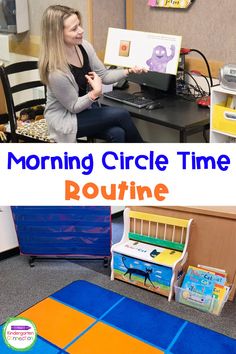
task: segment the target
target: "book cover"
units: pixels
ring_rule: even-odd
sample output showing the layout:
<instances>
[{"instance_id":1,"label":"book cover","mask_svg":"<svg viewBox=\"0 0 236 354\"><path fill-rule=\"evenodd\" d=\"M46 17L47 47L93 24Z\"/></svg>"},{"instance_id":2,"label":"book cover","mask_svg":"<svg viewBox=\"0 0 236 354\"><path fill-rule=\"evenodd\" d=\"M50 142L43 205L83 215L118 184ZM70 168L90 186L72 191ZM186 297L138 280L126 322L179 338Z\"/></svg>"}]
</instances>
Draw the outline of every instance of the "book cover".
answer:
<instances>
[{"instance_id":1,"label":"book cover","mask_svg":"<svg viewBox=\"0 0 236 354\"><path fill-rule=\"evenodd\" d=\"M206 267L202 266L198 266L198 269L200 269L208 271L214 274L214 280L216 284L224 285L226 282L227 278L227 274L224 272L225 273L221 272L217 271L219 270L214 271L213 268L209 269Z\"/></svg>"},{"instance_id":2,"label":"book cover","mask_svg":"<svg viewBox=\"0 0 236 354\"><path fill-rule=\"evenodd\" d=\"M198 309L205 312L209 312L212 307L213 300L212 296L207 295L203 295L189 290L189 289L178 288L176 295L177 301L184 304Z\"/></svg>"},{"instance_id":3,"label":"book cover","mask_svg":"<svg viewBox=\"0 0 236 354\"><path fill-rule=\"evenodd\" d=\"M226 287L222 286L223 285L216 284L214 288L213 293L214 298L218 300L219 301L225 300L224 299L226 291Z\"/></svg>"},{"instance_id":4,"label":"book cover","mask_svg":"<svg viewBox=\"0 0 236 354\"><path fill-rule=\"evenodd\" d=\"M189 266L182 285L181 290L182 291L180 301L181 302L197 308L214 314L219 315L226 300L227 300L229 291L229 287L225 285L226 283L226 274L224 271L220 272L215 272L206 268L204 270L203 266L199 267Z\"/></svg>"},{"instance_id":5,"label":"book cover","mask_svg":"<svg viewBox=\"0 0 236 354\"><path fill-rule=\"evenodd\" d=\"M182 288L187 289L198 294L204 295L207 296L212 296L214 290L215 284L215 274L212 272L197 268L198 267L189 266L182 285Z\"/></svg>"},{"instance_id":6,"label":"book cover","mask_svg":"<svg viewBox=\"0 0 236 354\"><path fill-rule=\"evenodd\" d=\"M224 286L217 284L216 285L213 292L214 303L212 311L213 314L219 315L225 302L227 299L227 295L229 292L229 288L228 286Z\"/></svg>"},{"instance_id":7,"label":"book cover","mask_svg":"<svg viewBox=\"0 0 236 354\"><path fill-rule=\"evenodd\" d=\"M105 65L113 65L130 68L136 65L147 69L151 71L176 75L178 68L181 45L182 38L180 36L139 31L116 28L109 28L107 38L104 61Z\"/></svg>"}]
</instances>

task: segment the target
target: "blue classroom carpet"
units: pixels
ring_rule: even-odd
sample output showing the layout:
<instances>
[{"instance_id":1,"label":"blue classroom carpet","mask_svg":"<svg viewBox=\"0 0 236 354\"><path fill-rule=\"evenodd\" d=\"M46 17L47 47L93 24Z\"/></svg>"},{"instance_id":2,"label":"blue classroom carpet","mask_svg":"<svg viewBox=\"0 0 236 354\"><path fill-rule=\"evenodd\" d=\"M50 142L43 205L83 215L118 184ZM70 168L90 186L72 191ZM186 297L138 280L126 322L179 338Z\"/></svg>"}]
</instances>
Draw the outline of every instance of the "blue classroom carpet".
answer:
<instances>
[{"instance_id":1,"label":"blue classroom carpet","mask_svg":"<svg viewBox=\"0 0 236 354\"><path fill-rule=\"evenodd\" d=\"M38 334L38 338L34 347L25 353L34 353L57 354L61 353L82 354L160 354L236 354L236 340L166 313L85 281L76 281L63 288L22 313L18 316L27 318L35 323ZM1 335L0 342L0 354L16 353L16 351L8 348L4 342Z\"/></svg>"}]
</instances>

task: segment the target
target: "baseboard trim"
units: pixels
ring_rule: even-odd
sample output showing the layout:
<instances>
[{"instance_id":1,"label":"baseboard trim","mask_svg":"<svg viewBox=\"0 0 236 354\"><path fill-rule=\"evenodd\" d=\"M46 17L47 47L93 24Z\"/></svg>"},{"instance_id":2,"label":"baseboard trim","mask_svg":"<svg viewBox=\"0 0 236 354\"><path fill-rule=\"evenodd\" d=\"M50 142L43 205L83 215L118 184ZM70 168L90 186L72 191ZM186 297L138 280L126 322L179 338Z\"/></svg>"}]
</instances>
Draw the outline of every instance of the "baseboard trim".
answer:
<instances>
[{"instance_id":1,"label":"baseboard trim","mask_svg":"<svg viewBox=\"0 0 236 354\"><path fill-rule=\"evenodd\" d=\"M19 255L20 254L20 250L19 247L16 247L14 248L0 253L0 261L16 255Z\"/></svg>"}]
</instances>

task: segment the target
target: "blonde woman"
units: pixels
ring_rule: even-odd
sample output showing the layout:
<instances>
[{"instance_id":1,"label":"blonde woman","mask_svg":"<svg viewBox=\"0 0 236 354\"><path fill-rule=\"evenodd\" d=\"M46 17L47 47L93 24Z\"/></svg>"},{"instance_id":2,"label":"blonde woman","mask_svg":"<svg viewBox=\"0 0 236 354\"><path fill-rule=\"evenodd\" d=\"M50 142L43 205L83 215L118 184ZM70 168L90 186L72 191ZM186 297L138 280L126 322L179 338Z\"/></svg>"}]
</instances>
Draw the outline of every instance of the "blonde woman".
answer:
<instances>
[{"instance_id":1,"label":"blonde woman","mask_svg":"<svg viewBox=\"0 0 236 354\"><path fill-rule=\"evenodd\" d=\"M47 121L49 129L50 137L57 142L76 142L76 138L84 136L101 138L108 142L141 142L143 141L138 131L133 123L129 114L126 110L113 107L99 107L95 103L102 93L102 83L106 84L110 84L120 80L132 72L138 73L144 70L137 67L126 69L107 70L97 56L92 45L83 39L84 30L81 26L81 17L80 12L67 6L55 5L47 8L43 14L42 23L42 35L41 52L39 60L39 71L42 82L46 84L47 88L47 102L45 110L45 117Z\"/></svg>"}]
</instances>

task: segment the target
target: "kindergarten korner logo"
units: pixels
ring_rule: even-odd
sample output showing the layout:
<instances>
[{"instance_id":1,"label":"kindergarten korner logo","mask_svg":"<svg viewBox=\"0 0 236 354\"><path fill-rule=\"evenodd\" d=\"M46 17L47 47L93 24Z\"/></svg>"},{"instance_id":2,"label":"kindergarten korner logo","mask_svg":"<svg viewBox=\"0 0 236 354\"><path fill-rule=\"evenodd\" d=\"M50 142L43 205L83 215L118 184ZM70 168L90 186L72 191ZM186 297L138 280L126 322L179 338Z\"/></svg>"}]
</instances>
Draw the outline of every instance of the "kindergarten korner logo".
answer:
<instances>
[{"instance_id":1,"label":"kindergarten korner logo","mask_svg":"<svg viewBox=\"0 0 236 354\"><path fill-rule=\"evenodd\" d=\"M33 322L25 318L18 317L16 318L11 318L8 320L3 328L3 337L5 342L8 347L17 351L26 351L32 348L32 347L35 343L37 339L37 331L35 326Z\"/></svg>"}]
</instances>

